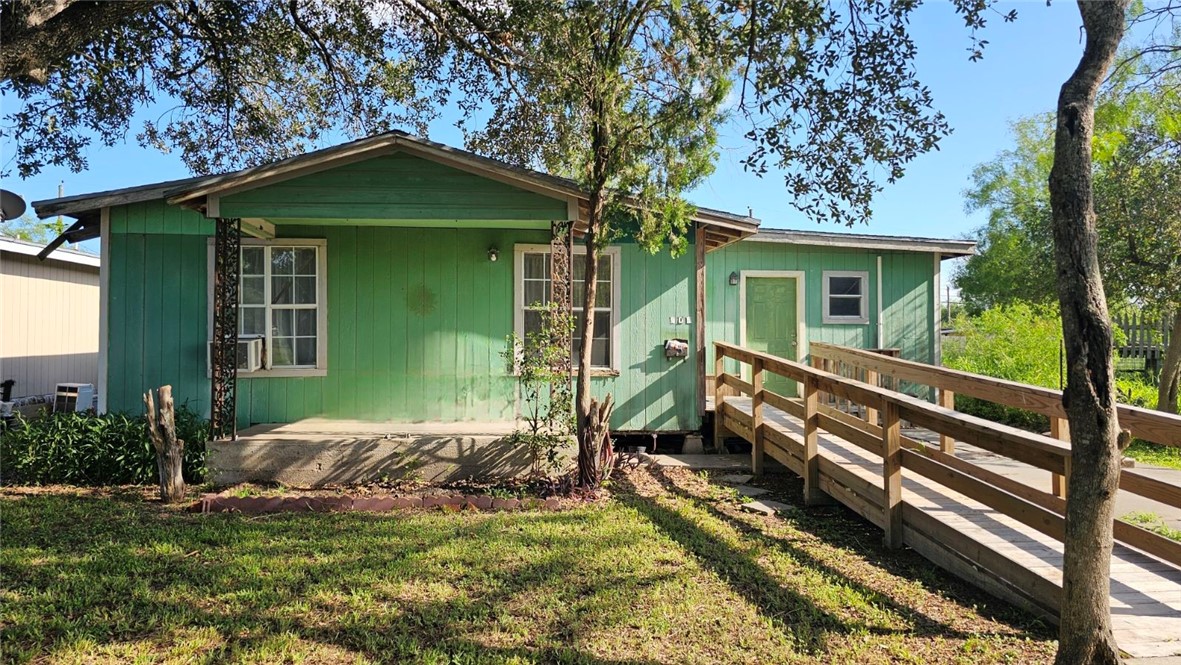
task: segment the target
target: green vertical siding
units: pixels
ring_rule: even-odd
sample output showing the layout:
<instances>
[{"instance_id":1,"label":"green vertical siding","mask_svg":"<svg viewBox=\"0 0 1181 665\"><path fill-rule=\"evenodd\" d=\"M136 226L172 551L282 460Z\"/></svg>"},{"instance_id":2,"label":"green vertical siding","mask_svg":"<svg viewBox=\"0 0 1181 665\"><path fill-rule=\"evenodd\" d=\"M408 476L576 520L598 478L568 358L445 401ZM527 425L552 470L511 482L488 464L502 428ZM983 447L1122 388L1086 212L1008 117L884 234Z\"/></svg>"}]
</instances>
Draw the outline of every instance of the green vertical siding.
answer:
<instances>
[{"instance_id":1,"label":"green vertical siding","mask_svg":"<svg viewBox=\"0 0 1181 665\"><path fill-rule=\"evenodd\" d=\"M595 383L598 393L613 392L616 404L612 425L615 429L627 431L684 431L697 429L700 423L696 410L696 371L692 356L675 360L665 359L664 340L671 338L689 339L693 349L693 325L670 325L670 317L693 317L695 297L695 266L692 248L674 260L667 252L651 255L633 243L621 246L621 374L617 377L598 379Z\"/></svg>"},{"instance_id":2,"label":"green vertical siding","mask_svg":"<svg viewBox=\"0 0 1181 665\"><path fill-rule=\"evenodd\" d=\"M328 376L299 378L240 378L238 390L239 425L290 421L311 417L391 421L511 420L515 413L515 386L499 355L513 326L513 244L547 242L548 232L523 230L390 228L331 224L294 226L277 226L280 237L327 239ZM176 399L208 414L209 394L206 357L208 236L212 224L192 213L152 204L113 209L108 261L110 267L108 373L108 409L140 412L140 394L150 386L172 383ZM622 430L689 430L700 426L695 407L696 385L692 360L668 361L663 356L663 341L669 337L690 337L692 325L669 325L669 318L693 315L693 253L674 259L666 253L653 256L630 244L621 247L621 371L619 376L593 379L597 393L613 392L617 403L613 427ZM486 250L494 246L501 250L502 261L489 262Z\"/></svg>"},{"instance_id":3,"label":"green vertical siding","mask_svg":"<svg viewBox=\"0 0 1181 665\"><path fill-rule=\"evenodd\" d=\"M733 244L707 255L707 366L712 374L713 353L712 342L718 340L739 343L739 286L729 286L730 273L754 270L804 271L806 340L872 349L877 343L876 321L878 280L876 258L882 256L883 340L885 347L901 347L903 357L924 362L935 361L933 329L935 319L933 293L934 260L932 254L915 252L878 252L848 248L829 248L780 243L746 241ZM827 270L865 271L869 273L869 322L865 324L823 324L823 272ZM808 354L806 345L799 353Z\"/></svg>"},{"instance_id":4,"label":"green vertical siding","mask_svg":"<svg viewBox=\"0 0 1181 665\"><path fill-rule=\"evenodd\" d=\"M220 202L220 213L225 216L242 217L285 218L289 224L317 224L326 219L341 220L351 225L391 226L399 222L445 221L454 226L485 227L510 223L514 227L548 228L550 220L567 218L566 202L403 153L396 153L342 166L223 197Z\"/></svg>"}]
</instances>

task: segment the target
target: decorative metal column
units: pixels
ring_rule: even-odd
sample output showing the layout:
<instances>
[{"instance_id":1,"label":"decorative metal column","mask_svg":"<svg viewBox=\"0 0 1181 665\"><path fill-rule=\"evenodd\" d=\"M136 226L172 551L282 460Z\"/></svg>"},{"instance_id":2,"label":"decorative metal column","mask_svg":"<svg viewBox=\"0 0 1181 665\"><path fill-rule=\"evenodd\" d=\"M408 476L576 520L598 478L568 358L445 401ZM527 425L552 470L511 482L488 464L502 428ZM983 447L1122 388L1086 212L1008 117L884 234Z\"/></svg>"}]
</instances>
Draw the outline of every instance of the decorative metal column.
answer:
<instances>
[{"instance_id":1,"label":"decorative metal column","mask_svg":"<svg viewBox=\"0 0 1181 665\"><path fill-rule=\"evenodd\" d=\"M555 310L572 316L573 298L573 221L552 221L551 226L551 241L550 245L551 301ZM568 328L558 329L551 327L554 336L553 343L560 348L571 349L571 353L560 355L559 366L552 368L564 376L570 376L572 346L572 331ZM572 381L568 381L551 383L551 401L562 400L567 404L572 404Z\"/></svg>"},{"instance_id":2,"label":"decorative metal column","mask_svg":"<svg viewBox=\"0 0 1181 665\"><path fill-rule=\"evenodd\" d=\"M236 439L236 398L238 318L241 248L240 219L217 218L216 225L214 256L213 320L213 337L211 341L211 373L212 377L211 434L213 439L230 440Z\"/></svg>"}]
</instances>

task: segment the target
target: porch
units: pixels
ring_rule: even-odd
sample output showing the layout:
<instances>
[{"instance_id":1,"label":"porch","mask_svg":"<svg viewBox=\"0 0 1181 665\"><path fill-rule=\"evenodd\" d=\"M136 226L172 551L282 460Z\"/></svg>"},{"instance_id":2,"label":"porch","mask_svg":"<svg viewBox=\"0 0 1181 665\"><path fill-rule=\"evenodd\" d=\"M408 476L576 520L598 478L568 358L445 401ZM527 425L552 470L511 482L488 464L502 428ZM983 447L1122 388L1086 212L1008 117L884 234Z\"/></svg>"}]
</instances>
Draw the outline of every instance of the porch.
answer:
<instances>
[{"instance_id":1,"label":"porch","mask_svg":"<svg viewBox=\"0 0 1181 665\"><path fill-rule=\"evenodd\" d=\"M230 485L245 482L275 482L294 487L316 487L351 484L386 479L411 479L442 483L486 474L505 478L529 472L531 460L526 448L505 440L518 426L512 421L389 423L311 418L291 423L255 425L239 432L237 440L212 441L207 444L208 465L215 485Z\"/></svg>"}]
</instances>

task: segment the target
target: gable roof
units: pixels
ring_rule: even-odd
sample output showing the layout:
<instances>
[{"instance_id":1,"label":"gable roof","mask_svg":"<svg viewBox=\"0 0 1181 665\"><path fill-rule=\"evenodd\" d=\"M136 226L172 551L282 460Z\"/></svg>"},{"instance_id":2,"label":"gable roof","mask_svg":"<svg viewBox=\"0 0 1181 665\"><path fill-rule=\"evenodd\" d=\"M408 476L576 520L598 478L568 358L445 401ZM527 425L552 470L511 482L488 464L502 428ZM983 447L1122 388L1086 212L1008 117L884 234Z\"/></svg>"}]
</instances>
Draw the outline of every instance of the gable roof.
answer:
<instances>
[{"instance_id":1,"label":"gable roof","mask_svg":"<svg viewBox=\"0 0 1181 665\"><path fill-rule=\"evenodd\" d=\"M919 237L844 233L763 228L753 235L745 239L746 242L761 242L892 251L906 251L938 254L941 259L947 259L974 255L976 251L977 242L969 240L960 240Z\"/></svg>"},{"instance_id":2,"label":"gable roof","mask_svg":"<svg viewBox=\"0 0 1181 665\"><path fill-rule=\"evenodd\" d=\"M76 241L97 235L99 211L104 207L162 199L173 205L180 205L198 210L210 216L216 216L216 210L209 209L219 197L394 152L403 152L575 204L580 218L585 215L587 194L574 180L520 167L395 130L270 163L229 173L176 180L133 187L33 202L33 207L39 216L66 215L76 217L80 223L71 227L69 240ZM758 229L759 221L753 218L699 207L694 219L705 228L707 245L713 249L752 235Z\"/></svg>"}]
</instances>

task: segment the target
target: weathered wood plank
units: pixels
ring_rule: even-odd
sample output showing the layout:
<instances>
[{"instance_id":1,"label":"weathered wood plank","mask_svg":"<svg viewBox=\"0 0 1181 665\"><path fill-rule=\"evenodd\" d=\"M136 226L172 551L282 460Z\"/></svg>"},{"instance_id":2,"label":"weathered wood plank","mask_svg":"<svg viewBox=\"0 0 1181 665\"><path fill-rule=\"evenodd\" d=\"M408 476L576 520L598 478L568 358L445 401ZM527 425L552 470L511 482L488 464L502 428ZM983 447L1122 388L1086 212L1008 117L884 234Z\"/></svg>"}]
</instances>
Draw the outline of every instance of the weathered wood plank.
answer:
<instances>
[{"instance_id":1,"label":"weathered wood plank","mask_svg":"<svg viewBox=\"0 0 1181 665\"><path fill-rule=\"evenodd\" d=\"M1066 520L1060 514L1044 508L994 486L967 473L939 463L916 452L903 449L901 453L902 466L937 482L941 485L994 509L1018 521L1058 540L1063 540Z\"/></svg>"},{"instance_id":2,"label":"weathered wood plank","mask_svg":"<svg viewBox=\"0 0 1181 665\"><path fill-rule=\"evenodd\" d=\"M1120 473L1119 488L1174 507L1181 507L1181 487L1156 479L1134 470L1125 469Z\"/></svg>"},{"instance_id":3,"label":"weathered wood plank","mask_svg":"<svg viewBox=\"0 0 1181 665\"><path fill-rule=\"evenodd\" d=\"M1051 417L1066 418L1061 391L1054 390L902 359L887 357L867 351L812 341L809 347L811 354L820 358L838 360L877 372L881 375L922 384L1016 408L1020 408ZM1181 416L1122 404L1117 407L1120 424L1138 438L1166 445L1181 447Z\"/></svg>"},{"instance_id":4,"label":"weathered wood plank","mask_svg":"<svg viewBox=\"0 0 1181 665\"><path fill-rule=\"evenodd\" d=\"M761 358L755 357L752 364L752 380L751 384L752 406L752 429L754 436L752 443L752 462L751 469L754 476L763 474L765 445L764 431L764 369Z\"/></svg>"},{"instance_id":5,"label":"weathered wood plank","mask_svg":"<svg viewBox=\"0 0 1181 665\"><path fill-rule=\"evenodd\" d=\"M951 412L929 405L907 401L899 404L902 417L919 426L941 433L946 433L956 439L1052 472L1063 473L1065 466L1064 458L1069 456L1070 451L1068 446L1047 437L966 414Z\"/></svg>"},{"instance_id":6,"label":"weathered wood plank","mask_svg":"<svg viewBox=\"0 0 1181 665\"><path fill-rule=\"evenodd\" d=\"M897 404L893 400L883 400L880 408L883 422L883 435L882 439L885 524L885 543L888 548L900 548L903 544L901 433L900 412Z\"/></svg>"},{"instance_id":7,"label":"weathered wood plank","mask_svg":"<svg viewBox=\"0 0 1181 665\"><path fill-rule=\"evenodd\" d=\"M722 385L733 389L738 394L753 395L755 391L754 385L732 374L724 373L720 375Z\"/></svg>"}]
</instances>

